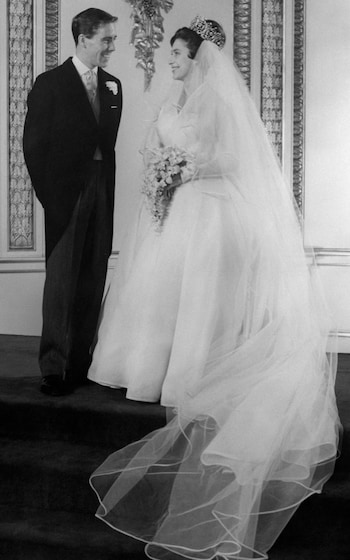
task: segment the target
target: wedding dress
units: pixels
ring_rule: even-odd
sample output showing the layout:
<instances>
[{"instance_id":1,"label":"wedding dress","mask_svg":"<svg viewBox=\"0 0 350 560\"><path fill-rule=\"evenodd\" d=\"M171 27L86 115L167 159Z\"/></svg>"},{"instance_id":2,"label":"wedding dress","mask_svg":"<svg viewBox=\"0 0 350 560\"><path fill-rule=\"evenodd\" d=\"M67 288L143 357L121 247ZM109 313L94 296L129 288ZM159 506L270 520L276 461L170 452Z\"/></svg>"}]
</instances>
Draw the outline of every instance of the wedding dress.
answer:
<instances>
[{"instance_id":1,"label":"wedding dress","mask_svg":"<svg viewBox=\"0 0 350 560\"><path fill-rule=\"evenodd\" d=\"M299 504L313 492L319 492L333 470L340 428L334 393L335 362L325 351L331 325L314 261L305 257L299 223L290 194L258 116L238 71L215 46L205 40L199 48L187 101L181 109L172 93L162 108L146 147L177 146L195 155L197 170L194 176L175 190L168 216L159 232L155 227L147 205L142 203L138 219L122 249L117 273L112 282L105 303L89 378L104 385L127 388L126 398L159 402L168 408L168 423L161 429L111 455L90 478L101 504L96 515L119 531L144 541L148 558L167 560L185 557L198 560L263 558Z\"/></svg>"}]
</instances>

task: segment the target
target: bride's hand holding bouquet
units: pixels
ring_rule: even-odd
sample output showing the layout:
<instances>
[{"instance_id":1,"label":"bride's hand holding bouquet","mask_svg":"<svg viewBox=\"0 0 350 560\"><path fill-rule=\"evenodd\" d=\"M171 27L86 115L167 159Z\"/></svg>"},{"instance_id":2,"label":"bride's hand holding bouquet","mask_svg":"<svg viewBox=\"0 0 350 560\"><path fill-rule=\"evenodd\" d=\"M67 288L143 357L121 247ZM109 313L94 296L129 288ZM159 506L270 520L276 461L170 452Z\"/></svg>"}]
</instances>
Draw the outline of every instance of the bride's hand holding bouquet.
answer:
<instances>
[{"instance_id":1,"label":"bride's hand holding bouquet","mask_svg":"<svg viewBox=\"0 0 350 560\"><path fill-rule=\"evenodd\" d=\"M175 146L169 146L146 151L147 160L144 179L142 188L142 192L146 197L148 205L152 218L156 225L156 229L160 230L168 214L171 201L176 189L184 183L192 179L196 172L195 158L192 154Z\"/></svg>"}]
</instances>

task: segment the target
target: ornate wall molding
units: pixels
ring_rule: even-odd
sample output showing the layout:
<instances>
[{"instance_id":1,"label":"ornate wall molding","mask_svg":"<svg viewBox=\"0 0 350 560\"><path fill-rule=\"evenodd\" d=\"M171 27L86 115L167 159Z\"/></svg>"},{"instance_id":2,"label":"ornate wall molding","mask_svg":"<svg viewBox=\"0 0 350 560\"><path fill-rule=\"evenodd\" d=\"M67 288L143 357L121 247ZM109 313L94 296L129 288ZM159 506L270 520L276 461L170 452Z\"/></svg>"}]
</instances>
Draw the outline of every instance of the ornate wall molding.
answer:
<instances>
[{"instance_id":1,"label":"ornate wall molding","mask_svg":"<svg viewBox=\"0 0 350 560\"><path fill-rule=\"evenodd\" d=\"M261 95L259 99L261 106L261 115L279 157L282 158L283 144L283 103L284 93L283 89L284 69L283 65L285 48L284 41L284 0L253 0L261 3ZM291 180L293 184L293 191L298 207L302 210L303 202L304 180L304 127L305 117L304 110L305 64L305 0L292 0L294 4L293 36L294 40L292 89L293 107L293 128L291 141L293 152L290 157L292 161ZM252 7L252 0L234 0L234 58L249 88L253 80L251 63L252 49Z\"/></svg>"},{"instance_id":2,"label":"ornate wall molding","mask_svg":"<svg viewBox=\"0 0 350 560\"><path fill-rule=\"evenodd\" d=\"M262 58L261 83L261 116L279 158L281 159L282 155L283 111L283 56L284 52L283 35L284 30L283 19L283 0L262 0L262 50L261 54Z\"/></svg>"},{"instance_id":3,"label":"ornate wall molding","mask_svg":"<svg viewBox=\"0 0 350 560\"><path fill-rule=\"evenodd\" d=\"M319 266L323 266L346 267L350 267L350 250L339 249L333 248L335 249L315 247L312 250L315 257L316 261Z\"/></svg>"},{"instance_id":4,"label":"ornate wall molding","mask_svg":"<svg viewBox=\"0 0 350 560\"><path fill-rule=\"evenodd\" d=\"M15 2L8 0L7 6L8 22L8 42L9 54L8 77L9 99L9 126L8 130L9 150L9 231L8 244L9 250L34 250L34 198L31 185L24 160L22 148L22 137L23 127L26 111L26 100L28 92L31 87L33 78L33 0L19 0Z\"/></svg>"},{"instance_id":5,"label":"ornate wall molding","mask_svg":"<svg viewBox=\"0 0 350 560\"><path fill-rule=\"evenodd\" d=\"M163 24L164 18L161 10L167 13L173 8L174 0L126 0L132 7L131 17L133 20L133 26L131 36L131 42L135 48L135 56L137 60L136 66L140 67L144 70L145 82L144 87L145 91L149 90L152 79L155 73L155 64L154 59L155 49L159 48L161 41L163 40L164 28Z\"/></svg>"},{"instance_id":6,"label":"ornate wall molding","mask_svg":"<svg viewBox=\"0 0 350 560\"><path fill-rule=\"evenodd\" d=\"M22 135L26 109L26 99L34 78L33 62L34 58L33 46L34 22L34 0L19 0L15 2L7 0L9 62L8 75L9 100L8 105L8 139L9 143L8 160L9 181L8 190L8 251L35 251L35 200L23 156L22 147ZM261 52L262 69L261 78L261 112L263 120L279 156L282 152L283 104L283 0L261 0L262 12L261 27L262 31ZM294 9L293 134L293 190L299 209L303 204L304 176L304 95L305 79L304 75L305 41L305 0L294 0ZM234 0L233 6L234 24L234 58L248 85L251 85L252 0ZM45 69L51 69L59 65L60 0L45 0Z\"/></svg>"},{"instance_id":7,"label":"ornate wall molding","mask_svg":"<svg viewBox=\"0 0 350 560\"><path fill-rule=\"evenodd\" d=\"M35 251L35 198L30 180L24 160L22 144L23 127L27 108L26 104L27 96L32 86L34 78L34 35L35 31L34 26L35 17L33 0L19 0L15 2L8 0L7 5L9 65L8 64L9 118L8 134L9 156L8 171L9 175L8 198L8 251ZM45 69L51 69L58 65L59 41L59 0L45 0Z\"/></svg>"},{"instance_id":8,"label":"ornate wall molding","mask_svg":"<svg viewBox=\"0 0 350 560\"><path fill-rule=\"evenodd\" d=\"M58 66L59 62L59 43L60 11L60 5L59 0L46 0L45 9L45 67L47 71Z\"/></svg>"},{"instance_id":9,"label":"ornate wall molding","mask_svg":"<svg viewBox=\"0 0 350 560\"><path fill-rule=\"evenodd\" d=\"M234 0L234 9L233 13L234 17L234 46L233 50L234 54L234 59L248 86L250 89L251 77L251 0Z\"/></svg>"},{"instance_id":10,"label":"ornate wall molding","mask_svg":"<svg viewBox=\"0 0 350 560\"><path fill-rule=\"evenodd\" d=\"M304 179L304 128L305 116L304 111L305 63L305 0L294 0L294 97L293 132L293 191L298 206L301 210L303 203Z\"/></svg>"}]
</instances>

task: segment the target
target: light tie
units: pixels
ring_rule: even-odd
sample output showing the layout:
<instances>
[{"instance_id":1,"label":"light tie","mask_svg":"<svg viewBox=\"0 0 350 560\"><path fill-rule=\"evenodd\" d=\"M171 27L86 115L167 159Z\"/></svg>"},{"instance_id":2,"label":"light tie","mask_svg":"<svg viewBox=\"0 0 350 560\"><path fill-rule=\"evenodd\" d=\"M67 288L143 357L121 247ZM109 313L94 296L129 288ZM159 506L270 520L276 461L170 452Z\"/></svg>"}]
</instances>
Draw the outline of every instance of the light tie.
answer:
<instances>
[{"instance_id":1,"label":"light tie","mask_svg":"<svg viewBox=\"0 0 350 560\"><path fill-rule=\"evenodd\" d=\"M89 99L91 104L94 105L97 89L97 77L96 73L91 70L89 70L83 74L84 83L86 88Z\"/></svg>"}]
</instances>

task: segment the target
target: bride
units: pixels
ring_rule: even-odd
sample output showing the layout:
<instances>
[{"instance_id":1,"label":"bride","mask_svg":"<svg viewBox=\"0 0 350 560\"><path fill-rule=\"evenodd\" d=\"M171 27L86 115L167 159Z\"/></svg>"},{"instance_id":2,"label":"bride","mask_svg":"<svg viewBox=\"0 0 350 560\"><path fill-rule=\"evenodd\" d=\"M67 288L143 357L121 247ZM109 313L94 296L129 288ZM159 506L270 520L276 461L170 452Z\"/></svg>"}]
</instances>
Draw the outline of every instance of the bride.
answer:
<instances>
[{"instance_id":1,"label":"bride","mask_svg":"<svg viewBox=\"0 0 350 560\"><path fill-rule=\"evenodd\" d=\"M117 530L144 541L148 558L171 560L184 557L198 560L263 558L300 503L312 493L319 492L333 471L340 427L334 395L335 361L325 354L330 322L319 284L315 262L306 261L298 217L289 191L251 98L236 67L220 50L225 40L223 30L216 22L197 17L188 28L179 29L171 40L170 65L175 82L144 147L145 177L140 215L121 251L120 266L106 298L89 376L90 381L126 390L127 399L159 402L169 410L167 426L109 456L89 480L101 503L96 515Z\"/></svg>"}]
</instances>

